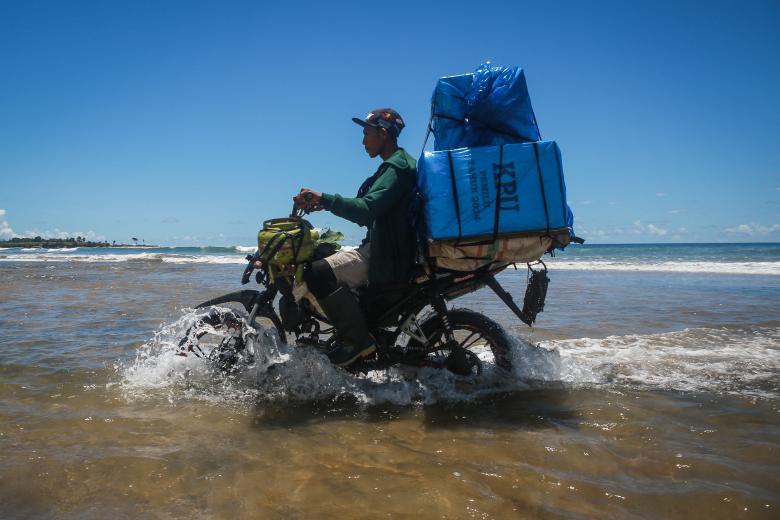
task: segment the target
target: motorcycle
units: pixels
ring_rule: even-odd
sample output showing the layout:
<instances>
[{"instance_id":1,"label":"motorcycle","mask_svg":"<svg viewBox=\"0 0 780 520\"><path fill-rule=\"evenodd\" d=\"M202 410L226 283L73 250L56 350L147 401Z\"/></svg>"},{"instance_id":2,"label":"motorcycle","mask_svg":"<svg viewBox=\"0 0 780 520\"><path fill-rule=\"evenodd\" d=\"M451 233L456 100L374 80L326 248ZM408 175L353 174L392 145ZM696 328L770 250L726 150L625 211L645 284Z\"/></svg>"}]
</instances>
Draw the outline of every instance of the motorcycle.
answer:
<instances>
[{"instance_id":1,"label":"motorcycle","mask_svg":"<svg viewBox=\"0 0 780 520\"><path fill-rule=\"evenodd\" d=\"M495 321L476 311L464 308L448 309L447 302L484 287L490 288L521 321L531 326L543 308L549 280L545 264L540 261L534 265L528 264L529 276L522 310L496 279L497 274L513 264L489 264L470 272L433 269L420 264L412 282L376 288L367 287L359 291L358 299L365 312L365 319L377 344L377 352L345 368L351 372L363 373L399 365L445 369L459 376L479 376L489 364L505 374L512 370L510 340L505 330ZM231 372L253 363L254 355L248 344L248 338L256 336L260 318L269 320L280 341L286 344L291 336L297 347L317 349L325 354L334 347L340 336L325 314L307 298L294 299L292 279L273 275L268 261L258 252L245 258L248 262L241 279L242 284L248 284L255 270L255 280L263 289L237 291L201 302L196 309L210 309L190 327L178 344L178 355L193 355L206 359L221 371ZM224 304L239 303L246 312L246 317ZM291 218L301 218L308 211L295 209Z\"/></svg>"}]
</instances>

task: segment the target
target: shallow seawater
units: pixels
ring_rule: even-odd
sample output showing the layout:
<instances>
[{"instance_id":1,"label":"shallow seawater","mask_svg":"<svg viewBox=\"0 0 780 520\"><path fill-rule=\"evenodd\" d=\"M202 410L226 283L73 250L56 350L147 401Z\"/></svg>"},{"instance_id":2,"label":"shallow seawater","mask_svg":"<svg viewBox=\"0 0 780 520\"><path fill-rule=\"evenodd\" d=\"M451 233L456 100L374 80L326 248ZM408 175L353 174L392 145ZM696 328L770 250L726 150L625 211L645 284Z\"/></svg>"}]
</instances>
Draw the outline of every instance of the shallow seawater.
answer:
<instances>
[{"instance_id":1,"label":"shallow seawater","mask_svg":"<svg viewBox=\"0 0 780 520\"><path fill-rule=\"evenodd\" d=\"M556 270L553 264L547 306L533 331L520 324L491 293L484 290L457 300L452 305L474 308L496 319L513 334L516 372L509 378L479 386L442 372L402 369L354 377L331 367L319 354L281 346L272 335L259 335L256 346L267 362L229 378L211 373L197 359L174 356L175 342L198 301L239 288L240 264L168 263L141 258L124 262L1 262L0 276L0 518L310 518L315 517L560 518L777 518L780 496L780 275L611 270ZM518 298L522 297L524 272L503 273L500 281Z\"/></svg>"}]
</instances>

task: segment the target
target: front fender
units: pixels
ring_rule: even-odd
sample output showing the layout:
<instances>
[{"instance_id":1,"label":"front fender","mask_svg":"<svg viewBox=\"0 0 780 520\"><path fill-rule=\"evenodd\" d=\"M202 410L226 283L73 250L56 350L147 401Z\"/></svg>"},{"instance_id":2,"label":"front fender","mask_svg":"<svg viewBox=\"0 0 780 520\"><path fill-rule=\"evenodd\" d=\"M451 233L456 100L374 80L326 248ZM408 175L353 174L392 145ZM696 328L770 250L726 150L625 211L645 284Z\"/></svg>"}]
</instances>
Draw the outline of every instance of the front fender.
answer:
<instances>
[{"instance_id":1,"label":"front fender","mask_svg":"<svg viewBox=\"0 0 780 520\"><path fill-rule=\"evenodd\" d=\"M241 303L249 314L251 313L254 305L259 304L258 315L270 319L276 328L280 339L283 343L287 343L283 325L279 317L274 310L271 304L276 293L272 288L262 292L254 290L244 290L231 293L208 300L197 305L196 308L201 308L231 302Z\"/></svg>"},{"instance_id":2,"label":"front fender","mask_svg":"<svg viewBox=\"0 0 780 520\"><path fill-rule=\"evenodd\" d=\"M251 312L253 305L261 300L262 295L259 291L253 290L242 290L220 296L206 301L197 305L196 308L201 308L231 302L241 303L243 305L247 312Z\"/></svg>"}]
</instances>

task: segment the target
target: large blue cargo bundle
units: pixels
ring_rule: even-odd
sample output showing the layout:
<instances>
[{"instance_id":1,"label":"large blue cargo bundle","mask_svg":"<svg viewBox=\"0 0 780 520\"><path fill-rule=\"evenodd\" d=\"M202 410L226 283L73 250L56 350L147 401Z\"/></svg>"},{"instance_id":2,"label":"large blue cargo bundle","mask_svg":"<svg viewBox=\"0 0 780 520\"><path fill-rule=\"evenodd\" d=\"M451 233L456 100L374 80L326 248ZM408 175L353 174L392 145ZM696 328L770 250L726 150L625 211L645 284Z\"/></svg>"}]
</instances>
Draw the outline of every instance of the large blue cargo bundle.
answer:
<instances>
[{"instance_id":1,"label":"large blue cargo bundle","mask_svg":"<svg viewBox=\"0 0 780 520\"><path fill-rule=\"evenodd\" d=\"M573 218L566 202L566 193L559 148L554 141L534 142L428 152L424 153L418 165L418 187L425 203L424 210L428 238L438 240L529 233L547 234L571 227Z\"/></svg>"},{"instance_id":2,"label":"large blue cargo bundle","mask_svg":"<svg viewBox=\"0 0 780 520\"><path fill-rule=\"evenodd\" d=\"M520 67L498 67L485 63L479 67L475 73L441 78L438 82L432 98L432 118L431 125L434 136L434 150L440 150L536 141L540 140L540 135L531 103L523 71Z\"/></svg>"}]
</instances>

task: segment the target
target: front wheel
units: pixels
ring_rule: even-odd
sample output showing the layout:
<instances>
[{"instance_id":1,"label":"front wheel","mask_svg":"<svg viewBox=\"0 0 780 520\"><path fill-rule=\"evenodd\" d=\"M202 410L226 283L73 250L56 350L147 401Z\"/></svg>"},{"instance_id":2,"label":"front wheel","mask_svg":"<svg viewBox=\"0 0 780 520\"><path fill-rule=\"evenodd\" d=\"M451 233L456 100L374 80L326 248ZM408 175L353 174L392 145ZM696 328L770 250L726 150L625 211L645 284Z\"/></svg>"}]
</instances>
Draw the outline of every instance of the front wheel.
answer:
<instances>
[{"instance_id":1,"label":"front wheel","mask_svg":"<svg viewBox=\"0 0 780 520\"><path fill-rule=\"evenodd\" d=\"M208 359L219 369L225 372L231 372L243 365L250 364L253 360L253 356L246 348L247 325L240 315L233 311L215 307L209 310L208 314L200 318L188 329L178 345L178 355L186 356L190 354Z\"/></svg>"},{"instance_id":2,"label":"front wheel","mask_svg":"<svg viewBox=\"0 0 780 520\"><path fill-rule=\"evenodd\" d=\"M427 344L422 344L420 340L412 338L406 348L418 349L424 357L424 364L447 369L458 375L481 375L485 369L496 367L498 373L508 373L512 370L510 341L505 331L498 323L479 313L466 309L453 309L448 312L448 320L454 336L453 344L447 341L441 316L433 315L420 324L421 331L427 340Z\"/></svg>"}]
</instances>

